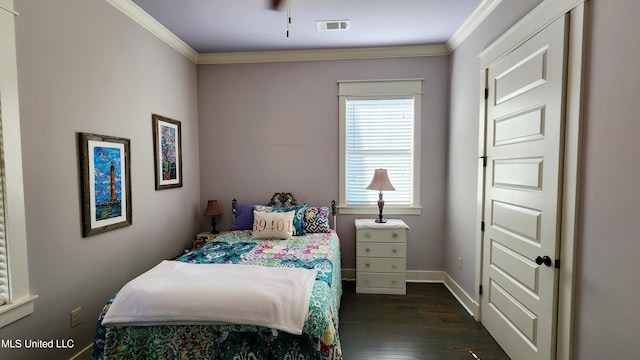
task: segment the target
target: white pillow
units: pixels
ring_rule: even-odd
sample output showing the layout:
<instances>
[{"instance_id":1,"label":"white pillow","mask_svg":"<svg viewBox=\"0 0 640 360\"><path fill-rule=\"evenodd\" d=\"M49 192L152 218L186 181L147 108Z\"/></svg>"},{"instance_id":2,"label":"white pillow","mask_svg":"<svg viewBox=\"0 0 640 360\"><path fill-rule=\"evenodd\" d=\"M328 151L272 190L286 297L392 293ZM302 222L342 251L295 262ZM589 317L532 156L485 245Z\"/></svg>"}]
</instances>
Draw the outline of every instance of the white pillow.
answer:
<instances>
[{"instance_id":1,"label":"white pillow","mask_svg":"<svg viewBox=\"0 0 640 360\"><path fill-rule=\"evenodd\" d=\"M282 212L266 212L254 210L254 217L252 235L252 239L292 239L294 226L293 225L293 219L296 211Z\"/></svg>"}]
</instances>

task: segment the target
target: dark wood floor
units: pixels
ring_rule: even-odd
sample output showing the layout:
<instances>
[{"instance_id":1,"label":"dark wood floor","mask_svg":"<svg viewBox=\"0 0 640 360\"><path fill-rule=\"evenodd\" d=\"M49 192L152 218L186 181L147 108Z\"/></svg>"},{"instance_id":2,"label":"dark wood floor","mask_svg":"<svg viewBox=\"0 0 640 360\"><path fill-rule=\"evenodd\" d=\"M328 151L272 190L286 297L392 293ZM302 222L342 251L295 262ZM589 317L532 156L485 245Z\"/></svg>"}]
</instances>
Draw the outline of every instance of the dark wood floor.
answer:
<instances>
[{"instance_id":1,"label":"dark wood floor","mask_svg":"<svg viewBox=\"0 0 640 360\"><path fill-rule=\"evenodd\" d=\"M468 360L508 360L509 358L497 344L482 325L469 315L442 284L429 284L407 283L407 296L395 295L355 294L355 281L344 281L340 313L340 334L344 360L426 360L430 359L449 360L461 359Z\"/></svg>"}]
</instances>

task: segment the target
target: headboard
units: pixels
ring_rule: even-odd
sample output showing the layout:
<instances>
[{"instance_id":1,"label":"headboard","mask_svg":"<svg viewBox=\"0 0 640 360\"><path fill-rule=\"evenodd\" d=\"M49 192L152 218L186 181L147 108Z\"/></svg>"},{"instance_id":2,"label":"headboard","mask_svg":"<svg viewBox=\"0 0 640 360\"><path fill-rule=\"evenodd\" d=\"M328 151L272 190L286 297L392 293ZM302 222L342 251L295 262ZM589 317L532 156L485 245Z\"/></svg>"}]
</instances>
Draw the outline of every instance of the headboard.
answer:
<instances>
[{"instance_id":1,"label":"headboard","mask_svg":"<svg viewBox=\"0 0 640 360\"><path fill-rule=\"evenodd\" d=\"M282 207L286 207L291 206L298 205L298 202L293 195L289 192L277 192L272 195L270 200L266 204L267 206ZM333 229L336 230L337 212L337 202L334 200L332 200L330 209L333 220ZM235 220L236 214L236 209L238 202L235 197L232 201L232 209L233 217Z\"/></svg>"},{"instance_id":2,"label":"headboard","mask_svg":"<svg viewBox=\"0 0 640 360\"><path fill-rule=\"evenodd\" d=\"M267 204L267 206L282 207L286 207L291 206L298 205L298 202L292 194L288 192L282 192L278 193L274 193L270 200Z\"/></svg>"}]
</instances>

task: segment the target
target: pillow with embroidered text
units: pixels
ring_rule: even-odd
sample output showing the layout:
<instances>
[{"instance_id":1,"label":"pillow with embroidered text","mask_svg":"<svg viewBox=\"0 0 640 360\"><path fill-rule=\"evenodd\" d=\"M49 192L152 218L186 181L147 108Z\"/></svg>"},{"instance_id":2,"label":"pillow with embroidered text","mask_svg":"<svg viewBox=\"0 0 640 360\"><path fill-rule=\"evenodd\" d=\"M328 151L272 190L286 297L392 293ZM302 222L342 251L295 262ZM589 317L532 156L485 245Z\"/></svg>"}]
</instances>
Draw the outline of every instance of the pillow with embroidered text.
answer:
<instances>
[{"instance_id":1,"label":"pillow with embroidered text","mask_svg":"<svg viewBox=\"0 0 640 360\"><path fill-rule=\"evenodd\" d=\"M282 212L265 212L253 210L254 219L252 233L252 239L292 239L293 233L293 219L296 211Z\"/></svg>"},{"instance_id":2,"label":"pillow with embroidered text","mask_svg":"<svg viewBox=\"0 0 640 360\"><path fill-rule=\"evenodd\" d=\"M293 235L296 236L305 235L305 210L308 205L304 204L303 205L299 205L287 207L274 207L269 211L274 212L285 212L294 211L295 213L293 221Z\"/></svg>"}]
</instances>

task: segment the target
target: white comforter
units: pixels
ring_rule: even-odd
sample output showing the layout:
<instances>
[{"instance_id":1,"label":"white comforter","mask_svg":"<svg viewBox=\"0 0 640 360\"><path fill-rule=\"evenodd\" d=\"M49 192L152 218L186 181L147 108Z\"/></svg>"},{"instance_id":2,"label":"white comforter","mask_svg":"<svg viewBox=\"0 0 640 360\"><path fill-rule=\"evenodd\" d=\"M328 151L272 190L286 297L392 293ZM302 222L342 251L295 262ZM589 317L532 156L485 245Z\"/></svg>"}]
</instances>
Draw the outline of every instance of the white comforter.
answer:
<instances>
[{"instance_id":1,"label":"white comforter","mask_svg":"<svg viewBox=\"0 0 640 360\"><path fill-rule=\"evenodd\" d=\"M118 293L103 319L102 324L113 326L138 325L136 326L228 323L263 326L288 332L294 334L301 334L308 312L309 301L317 270L294 268L277 268L252 265L224 264L194 264L172 261L164 261L155 267L126 284Z\"/></svg>"}]
</instances>

